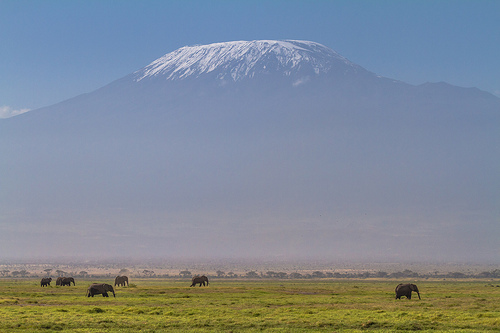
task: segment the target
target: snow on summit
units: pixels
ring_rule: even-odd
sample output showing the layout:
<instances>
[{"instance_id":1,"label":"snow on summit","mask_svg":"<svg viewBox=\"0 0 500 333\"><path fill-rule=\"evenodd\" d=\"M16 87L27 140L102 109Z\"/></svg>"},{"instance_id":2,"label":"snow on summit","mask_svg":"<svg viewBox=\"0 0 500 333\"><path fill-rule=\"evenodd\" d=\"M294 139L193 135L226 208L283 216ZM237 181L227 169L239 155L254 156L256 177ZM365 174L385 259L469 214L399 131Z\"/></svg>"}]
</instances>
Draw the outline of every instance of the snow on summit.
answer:
<instances>
[{"instance_id":1,"label":"snow on summit","mask_svg":"<svg viewBox=\"0 0 500 333\"><path fill-rule=\"evenodd\" d=\"M186 46L167 54L134 73L134 81L140 81L147 78L162 77L168 80L184 79L190 77L197 77L204 74L214 74L219 79L229 79L236 81L262 73L268 73L276 71L281 74L287 76L297 73L317 75L328 72L333 68L341 65L352 71L357 71L360 67L349 61L334 51L318 43L306 41L285 40L281 41L271 40L257 40L255 41L236 41L204 45Z\"/></svg>"}]
</instances>

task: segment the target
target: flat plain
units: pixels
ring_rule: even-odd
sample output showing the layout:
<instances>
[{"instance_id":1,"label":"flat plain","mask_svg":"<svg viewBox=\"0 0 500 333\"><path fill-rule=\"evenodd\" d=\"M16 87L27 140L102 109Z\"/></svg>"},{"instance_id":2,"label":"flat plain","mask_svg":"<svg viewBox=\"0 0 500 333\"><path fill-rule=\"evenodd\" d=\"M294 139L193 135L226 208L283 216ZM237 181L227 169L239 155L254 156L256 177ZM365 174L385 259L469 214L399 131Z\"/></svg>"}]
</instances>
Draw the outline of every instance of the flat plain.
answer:
<instances>
[{"instance_id":1,"label":"flat plain","mask_svg":"<svg viewBox=\"0 0 500 333\"><path fill-rule=\"evenodd\" d=\"M91 282L102 282L113 284L111 279L90 280L76 279L76 286L55 287L55 281L48 287L40 287L40 279L22 279L2 278L0 284L0 332L52 332L56 331L75 332L250 332L258 331L275 332L397 332L410 331L433 332L500 332L500 281L490 280L430 280L396 281L380 279L320 279L314 280L240 279L212 278L209 287L190 287L189 279L131 279L129 287L115 287L116 297L85 297L86 289ZM411 300L395 300L394 288L400 282L412 282L418 285L422 299L415 294Z\"/></svg>"}]
</instances>

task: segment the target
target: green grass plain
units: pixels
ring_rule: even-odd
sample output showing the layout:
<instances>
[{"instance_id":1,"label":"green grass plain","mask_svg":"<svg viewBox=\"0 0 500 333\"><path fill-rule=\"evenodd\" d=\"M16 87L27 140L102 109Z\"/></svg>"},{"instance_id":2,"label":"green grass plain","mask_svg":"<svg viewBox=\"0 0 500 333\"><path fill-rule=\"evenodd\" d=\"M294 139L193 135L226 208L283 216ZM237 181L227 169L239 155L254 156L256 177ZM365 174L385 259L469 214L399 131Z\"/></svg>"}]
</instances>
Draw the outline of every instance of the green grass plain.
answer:
<instances>
[{"instance_id":1,"label":"green grass plain","mask_svg":"<svg viewBox=\"0 0 500 333\"><path fill-rule=\"evenodd\" d=\"M437 332L500 332L500 282L475 280L463 281L407 281L418 284L423 300L417 298L395 300L394 288L401 281L379 280L274 280L212 279L209 287L189 287L191 281L168 279L131 279L131 287L116 287L116 298L85 297L86 289L91 282L113 283L104 279L96 281L78 279L75 286L67 287L52 286L41 288L39 279L0 279L0 332L52 332L56 331L75 332L250 332L258 331L275 332L402 332L406 331Z\"/></svg>"}]
</instances>

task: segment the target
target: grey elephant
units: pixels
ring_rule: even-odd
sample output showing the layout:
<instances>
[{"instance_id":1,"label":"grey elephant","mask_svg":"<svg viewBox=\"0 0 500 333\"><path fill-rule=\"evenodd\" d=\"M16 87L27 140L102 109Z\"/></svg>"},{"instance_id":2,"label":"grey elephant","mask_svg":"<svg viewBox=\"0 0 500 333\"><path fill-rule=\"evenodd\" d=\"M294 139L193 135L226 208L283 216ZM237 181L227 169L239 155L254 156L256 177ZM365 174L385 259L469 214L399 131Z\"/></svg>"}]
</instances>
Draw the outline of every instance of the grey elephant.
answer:
<instances>
[{"instance_id":1,"label":"grey elephant","mask_svg":"<svg viewBox=\"0 0 500 333\"><path fill-rule=\"evenodd\" d=\"M58 277L56 280L56 286L61 286L62 284L62 280L66 277Z\"/></svg>"},{"instance_id":2,"label":"grey elephant","mask_svg":"<svg viewBox=\"0 0 500 333\"><path fill-rule=\"evenodd\" d=\"M129 285L128 278L127 276L118 276L115 278L115 282L114 286L122 286Z\"/></svg>"},{"instance_id":3,"label":"grey elephant","mask_svg":"<svg viewBox=\"0 0 500 333\"><path fill-rule=\"evenodd\" d=\"M43 287L50 286L51 280L52 282L52 278L42 278L41 281L41 287Z\"/></svg>"},{"instance_id":4,"label":"grey elephant","mask_svg":"<svg viewBox=\"0 0 500 333\"><path fill-rule=\"evenodd\" d=\"M421 299L418 288L415 284L399 284L396 288L395 290L396 294L396 299L401 299L402 296L404 296L408 299L412 299L411 298L412 291L415 291L418 295L419 299Z\"/></svg>"},{"instance_id":5,"label":"grey elephant","mask_svg":"<svg viewBox=\"0 0 500 333\"><path fill-rule=\"evenodd\" d=\"M205 286L205 281L208 287L209 282L207 277L204 275L200 276L194 276L192 279L192 283L190 287L194 287L197 283L201 287L203 283L203 286Z\"/></svg>"},{"instance_id":6,"label":"grey elephant","mask_svg":"<svg viewBox=\"0 0 500 333\"><path fill-rule=\"evenodd\" d=\"M73 277L63 277L61 281L61 286L67 286L65 285L70 286L72 282L74 286L75 284L76 286L75 281Z\"/></svg>"},{"instance_id":7,"label":"grey elephant","mask_svg":"<svg viewBox=\"0 0 500 333\"><path fill-rule=\"evenodd\" d=\"M103 297L109 297L108 292L112 292L114 297L116 297L114 291L113 286L103 283L94 283L89 286L87 290L87 297L94 297L94 295L102 294Z\"/></svg>"}]
</instances>

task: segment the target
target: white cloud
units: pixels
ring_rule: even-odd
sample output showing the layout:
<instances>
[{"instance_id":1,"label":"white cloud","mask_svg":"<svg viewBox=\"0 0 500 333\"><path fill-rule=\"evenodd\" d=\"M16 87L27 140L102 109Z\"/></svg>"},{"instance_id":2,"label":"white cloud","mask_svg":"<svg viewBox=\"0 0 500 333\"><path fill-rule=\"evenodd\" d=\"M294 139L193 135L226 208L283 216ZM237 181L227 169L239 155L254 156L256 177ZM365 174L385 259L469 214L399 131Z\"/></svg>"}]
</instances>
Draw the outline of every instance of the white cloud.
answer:
<instances>
[{"instance_id":1,"label":"white cloud","mask_svg":"<svg viewBox=\"0 0 500 333\"><path fill-rule=\"evenodd\" d=\"M0 106L0 118L7 118L12 117L29 111L31 110L26 108L24 109L13 109L12 107L8 106Z\"/></svg>"},{"instance_id":2,"label":"white cloud","mask_svg":"<svg viewBox=\"0 0 500 333\"><path fill-rule=\"evenodd\" d=\"M301 78L295 81L292 85L295 87L305 83L309 81L311 79L307 76L302 78Z\"/></svg>"}]
</instances>

